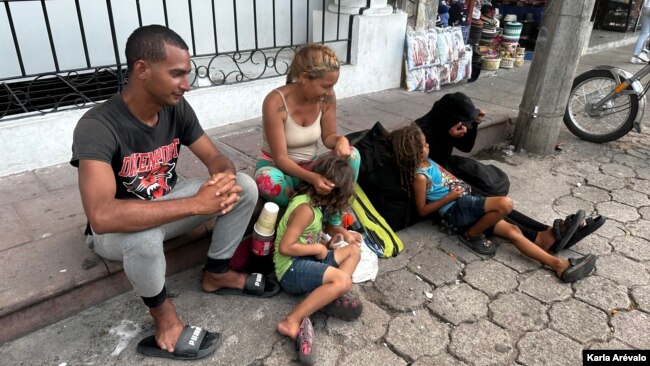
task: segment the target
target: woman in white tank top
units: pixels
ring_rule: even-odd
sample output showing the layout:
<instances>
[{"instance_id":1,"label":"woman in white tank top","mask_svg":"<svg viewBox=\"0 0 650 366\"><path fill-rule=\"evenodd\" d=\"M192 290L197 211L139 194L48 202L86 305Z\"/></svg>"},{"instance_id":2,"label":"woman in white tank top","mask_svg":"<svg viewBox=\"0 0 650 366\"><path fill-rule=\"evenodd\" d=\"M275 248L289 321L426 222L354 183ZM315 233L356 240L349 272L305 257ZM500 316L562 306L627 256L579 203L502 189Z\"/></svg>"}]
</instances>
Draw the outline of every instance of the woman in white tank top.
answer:
<instances>
[{"instance_id":1,"label":"woman in white tank top","mask_svg":"<svg viewBox=\"0 0 650 366\"><path fill-rule=\"evenodd\" d=\"M321 44L308 44L296 52L287 76L287 84L269 93L263 102L263 124L264 130L262 151L256 166L255 178L260 196L281 206L287 206L295 191L302 184L307 184L308 190L329 203L328 194L339 195L343 187L338 188L324 176L312 171L317 156L319 139L329 151L324 153L346 158L357 180L360 162L359 152L350 146L347 138L336 133L336 102L333 88L339 77L339 61L331 49ZM290 223L284 230L284 239L289 237L289 245L276 246L278 252L274 254L292 257L291 264L287 271L295 270L298 275L295 282L290 279L280 284L285 291L293 291L291 284L300 284L300 291L312 285L305 274L311 274L321 286L315 291L331 291L321 285L340 278L349 278L350 269L354 270L358 261L358 245L362 240L361 235L341 228L341 212L324 215L327 222L320 230L334 236L341 235L343 240L349 244L349 256L343 252L330 252L326 257L312 255L314 248L324 248L313 235L309 233L314 221L321 222L312 209L302 203L295 211L287 210L288 215L304 207L300 214L281 218ZM314 292L290 312L277 326L277 331L299 343L299 360L310 360L312 337L303 338L296 335L310 328L309 315L322 307L337 309L361 309L357 299L339 299L327 304L322 304L332 299L323 292L318 294ZM311 245L295 245L292 240L304 234ZM308 346L303 348L305 339ZM334 266L341 269L323 266Z\"/></svg>"},{"instance_id":2,"label":"woman in white tank top","mask_svg":"<svg viewBox=\"0 0 650 366\"><path fill-rule=\"evenodd\" d=\"M358 151L349 145L347 138L336 133L336 100L333 88L338 80L340 63L334 52L327 46L319 44L308 44L298 50L291 64L287 77L287 84L270 92L263 101L263 142L261 154L257 163L255 176L260 196L281 206L286 206L301 180L312 184L319 194L329 193L334 185L324 177L310 171L311 164L317 156L319 148L318 140L322 141L323 145L338 156L347 157L349 162L355 173L355 181L358 174L360 160ZM340 218L334 218L332 224L336 225L340 224Z\"/></svg>"}]
</instances>

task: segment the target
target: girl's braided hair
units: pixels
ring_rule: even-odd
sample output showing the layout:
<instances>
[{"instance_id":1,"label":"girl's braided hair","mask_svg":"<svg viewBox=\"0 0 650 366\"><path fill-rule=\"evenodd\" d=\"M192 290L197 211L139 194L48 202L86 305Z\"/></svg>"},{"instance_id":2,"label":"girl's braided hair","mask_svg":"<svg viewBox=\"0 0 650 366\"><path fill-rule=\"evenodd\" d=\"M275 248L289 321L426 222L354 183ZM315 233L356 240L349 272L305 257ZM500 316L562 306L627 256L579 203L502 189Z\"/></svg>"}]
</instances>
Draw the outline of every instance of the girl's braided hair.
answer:
<instances>
[{"instance_id":1,"label":"girl's braided hair","mask_svg":"<svg viewBox=\"0 0 650 366\"><path fill-rule=\"evenodd\" d=\"M423 147L420 137L423 133L416 124L412 123L402 128L392 131L388 137L392 145L395 158L400 171L401 186L404 191L410 192L412 184L415 174L423 159L422 155Z\"/></svg>"},{"instance_id":2,"label":"girl's braided hair","mask_svg":"<svg viewBox=\"0 0 650 366\"><path fill-rule=\"evenodd\" d=\"M297 51L289 68L286 83L289 84L299 79L301 73L305 71L310 79L323 77L324 74L331 71L338 71L340 67L340 63L334 51L330 48L324 45L315 43L311 43L302 47Z\"/></svg>"},{"instance_id":3,"label":"girl's braided hair","mask_svg":"<svg viewBox=\"0 0 650 366\"><path fill-rule=\"evenodd\" d=\"M314 173L319 174L336 185L327 195L319 195L313 185L303 181L295 193L308 195L313 206L320 206L325 215L330 215L344 211L348 208L353 195L354 173L352 169L349 165L346 158L339 157L332 154L326 154L315 160L312 170Z\"/></svg>"}]
</instances>

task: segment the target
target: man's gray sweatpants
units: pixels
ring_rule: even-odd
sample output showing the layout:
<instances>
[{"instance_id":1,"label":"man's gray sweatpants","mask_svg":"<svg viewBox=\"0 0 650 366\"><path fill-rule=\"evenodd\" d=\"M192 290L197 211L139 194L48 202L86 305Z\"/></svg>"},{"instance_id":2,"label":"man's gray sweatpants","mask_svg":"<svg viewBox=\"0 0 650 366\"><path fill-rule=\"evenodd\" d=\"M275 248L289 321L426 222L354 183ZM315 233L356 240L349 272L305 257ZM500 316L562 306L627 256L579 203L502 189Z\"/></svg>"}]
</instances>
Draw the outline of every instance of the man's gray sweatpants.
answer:
<instances>
[{"instance_id":1,"label":"man's gray sweatpants","mask_svg":"<svg viewBox=\"0 0 650 366\"><path fill-rule=\"evenodd\" d=\"M166 263L163 248L163 241L179 236L189 231L213 217L217 216L217 221L213 231L211 245L206 256L215 259L227 259L231 258L240 242L252 215L258 196L256 182L249 176L242 173L237 173L237 184L243 188L239 201L235 206L233 210L225 215L197 216L189 217L154 228L139 232L129 233L111 233L99 235L94 235L94 249L97 254L106 259L124 262L124 271L133 286L136 294L143 297L152 297L157 295L161 292L165 282ZM179 179L173 191L160 199L172 199L190 197L194 195L205 181L200 179L184 180Z\"/></svg>"}]
</instances>

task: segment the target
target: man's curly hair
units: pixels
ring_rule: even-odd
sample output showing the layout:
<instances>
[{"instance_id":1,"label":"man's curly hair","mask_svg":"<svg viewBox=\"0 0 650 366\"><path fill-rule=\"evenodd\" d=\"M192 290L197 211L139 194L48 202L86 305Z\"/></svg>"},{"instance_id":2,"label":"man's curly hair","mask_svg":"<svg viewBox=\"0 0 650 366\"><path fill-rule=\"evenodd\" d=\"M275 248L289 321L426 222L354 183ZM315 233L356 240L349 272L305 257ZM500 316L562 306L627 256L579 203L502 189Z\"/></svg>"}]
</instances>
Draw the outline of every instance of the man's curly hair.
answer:
<instances>
[{"instance_id":1,"label":"man's curly hair","mask_svg":"<svg viewBox=\"0 0 650 366\"><path fill-rule=\"evenodd\" d=\"M319 206L323 210L324 214L329 215L346 210L349 206L353 195L354 173L352 169L349 165L346 158L339 157L332 154L325 154L315 160L312 170L313 173L319 174L335 184L335 187L326 195L321 195L317 193L313 185L303 181L297 190L296 194L304 194L309 195L312 206Z\"/></svg>"}]
</instances>

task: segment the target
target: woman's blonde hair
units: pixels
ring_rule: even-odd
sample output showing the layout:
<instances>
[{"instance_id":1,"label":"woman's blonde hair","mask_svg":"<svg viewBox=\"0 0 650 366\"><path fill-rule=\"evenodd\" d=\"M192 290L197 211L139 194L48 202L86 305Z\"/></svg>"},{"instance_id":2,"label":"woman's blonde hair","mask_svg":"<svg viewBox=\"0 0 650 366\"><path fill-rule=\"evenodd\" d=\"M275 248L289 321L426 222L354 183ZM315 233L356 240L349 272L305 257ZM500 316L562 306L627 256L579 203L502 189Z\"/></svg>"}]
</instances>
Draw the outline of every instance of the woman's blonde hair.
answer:
<instances>
[{"instance_id":1,"label":"woman's blonde hair","mask_svg":"<svg viewBox=\"0 0 650 366\"><path fill-rule=\"evenodd\" d=\"M300 48L296 53L290 66L287 76L287 85L297 80L302 72L307 72L309 79L321 78L325 73L333 71L338 71L340 67L340 63L334 51L330 48L324 45L315 43L310 43Z\"/></svg>"}]
</instances>

